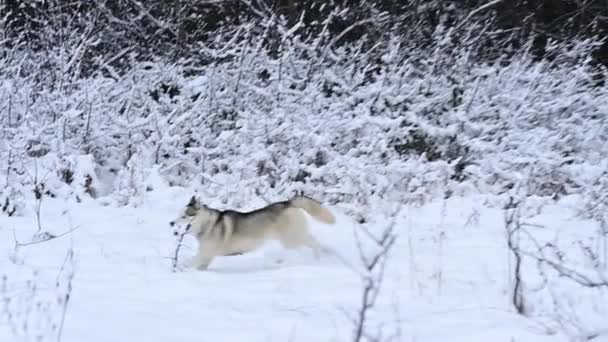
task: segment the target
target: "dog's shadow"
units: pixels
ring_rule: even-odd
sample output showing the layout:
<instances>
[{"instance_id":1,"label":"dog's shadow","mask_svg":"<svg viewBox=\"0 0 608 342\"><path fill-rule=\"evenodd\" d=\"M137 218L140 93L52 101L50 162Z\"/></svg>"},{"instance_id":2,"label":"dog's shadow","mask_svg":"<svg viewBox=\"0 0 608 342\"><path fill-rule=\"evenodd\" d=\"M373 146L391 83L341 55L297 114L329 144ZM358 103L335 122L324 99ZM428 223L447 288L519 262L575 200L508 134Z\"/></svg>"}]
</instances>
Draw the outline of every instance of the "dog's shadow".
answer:
<instances>
[{"instance_id":1,"label":"dog's shadow","mask_svg":"<svg viewBox=\"0 0 608 342\"><path fill-rule=\"evenodd\" d=\"M346 261L344 257L331 248L323 246L319 260L315 259L313 255L306 252L300 251L285 252L285 251L256 252L238 255L217 257L206 270L189 269L188 267L181 267L179 271L190 273L207 272L215 274L247 274L276 271L287 271L295 268L308 267L336 266L337 265L350 267L350 263Z\"/></svg>"},{"instance_id":2,"label":"dog's shadow","mask_svg":"<svg viewBox=\"0 0 608 342\"><path fill-rule=\"evenodd\" d=\"M212 272L218 274L235 274L254 273L270 271L281 271L290 270L294 268L307 267L320 267L324 265L332 264L336 262L340 264L340 259L332 250L323 248L319 261L312 256L306 255L296 252L291 254L276 256L272 260L268 260L268 256L247 258L242 255L238 256L229 256L221 257L204 272Z\"/></svg>"},{"instance_id":3,"label":"dog's shadow","mask_svg":"<svg viewBox=\"0 0 608 342\"><path fill-rule=\"evenodd\" d=\"M300 258L296 259L292 258L276 258L271 261L266 261L260 262L260 260L256 259L243 260L243 258L231 257L225 257L224 260L218 260L216 264L207 269L206 271L223 274L250 273L255 273L269 271L275 271L287 269L300 266L312 266L314 261L311 261L306 258Z\"/></svg>"},{"instance_id":4,"label":"dog's shadow","mask_svg":"<svg viewBox=\"0 0 608 342\"><path fill-rule=\"evenodd\" d=\"M278 266L259 266L254 268L250 267L218 267L213 268L209 268L201 272L206 272L220 274L247 274L263 272L268 271L276 271L282 268Z\"/></svg>"}]
</instances>

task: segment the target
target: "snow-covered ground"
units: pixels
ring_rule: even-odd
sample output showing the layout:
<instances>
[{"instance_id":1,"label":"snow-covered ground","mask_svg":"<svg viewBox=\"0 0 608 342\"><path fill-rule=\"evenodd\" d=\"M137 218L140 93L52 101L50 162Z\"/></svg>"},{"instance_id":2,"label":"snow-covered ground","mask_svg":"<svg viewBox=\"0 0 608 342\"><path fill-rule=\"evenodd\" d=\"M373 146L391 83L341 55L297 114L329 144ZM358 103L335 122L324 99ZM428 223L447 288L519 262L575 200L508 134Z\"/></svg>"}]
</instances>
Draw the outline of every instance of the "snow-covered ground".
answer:
<instances>
[{"instance_id":1,"label":"snow-covered ground","mask_svg":"<svg viewBox=\"0 0 608 342\"><path fill-rule=\"evenodd\" d=\"M365 330L368 341L599 341L608 337L608 87L606 69L597 64L598 40L551 35L552 39L527 38L528 26L494 27L492 0L475 10L456 2L410 1L385 12L386 2L314 7L295 24L268 10L228 10L235 18L191 33L179 18L205 21L225 12L221 1L183 7L183 16L163 10L165 2L114 2L125 11L80 5L85 2L45 1L43 7L0 5L0 27L6 30L0 53L0 342L41 341L353 341L354 318L361 305L363 284L359 244L365 253L374 253L373 243L354 238L363 226L377 233L392 221L390 205L406 203L396 218L396 242L391 251L379 299L368 313ZM195 189L209 206L248 210L300 191L331 204L339 220L333 227L313 222L313 232L329 252L317 261L309 250L284 251L274 242L253 253L216 259L207 272L171 268L176 239L169 225ZM60 237L40 243L31 242L38 230ZM181 261L193 254L197 243L188 237ZM514 241L522 259L520 270L507 241ZM503 211L510 195L521 203ZM518 268L523 283L514 292ZM43 200L38 216L35 195ZM176 41L170 31L186 33Z\"/></svg>"},{"instance_id":2,"label":"snow-covered ground","mask_svg":"<svg viewBox=\"0 0 608 342\"><path fill-rule=\"evenodd\" d=\"M188 198L189 193L179 187L149 193L138 208L101 205L99 200L68 204L59 200L44 200L42 207L42 228L56 234L75 228L73 233L42 243L14 248L15 241L28 242L36 228L35 216L0 218L0 273L5 275L0 341L34 340L37 334L48 334L61 318L57 297L65 285L55 283L66 271L66 252L74 247L74 280L62 335L64 342L151 341L345 341L351 339L353 327L347 315L354 315L360 304L362 281L355 269L360 261L353 232L357 225L337 208L338 221L335 227L312 223L314 234L333 253L326 253L317 263L309 250L286 252L273 242L251 254L220 258L214 261L208 271L185 270L172 273L170 259L176 241L168 224ZM381 297L370 315L369 331L374 334L380 324L386 337L395 332L401 341L546 341L565 340L564 336L539 320L517 315L510 303L509 253L506 246L503 212L486 206L480 196L437 201L420 207L404 207L396 228L398 239L391 253ZM566 228L573 213L563 205L548 208L533 221ZM196 242L189 238L182 252L182 260L193 253ZM580 221L576 231L584 230L586 226ZM29 336L14 336L25 330ZM28 280L35 279L35 289L29 284Z\"/></svg>"}]
</instances>

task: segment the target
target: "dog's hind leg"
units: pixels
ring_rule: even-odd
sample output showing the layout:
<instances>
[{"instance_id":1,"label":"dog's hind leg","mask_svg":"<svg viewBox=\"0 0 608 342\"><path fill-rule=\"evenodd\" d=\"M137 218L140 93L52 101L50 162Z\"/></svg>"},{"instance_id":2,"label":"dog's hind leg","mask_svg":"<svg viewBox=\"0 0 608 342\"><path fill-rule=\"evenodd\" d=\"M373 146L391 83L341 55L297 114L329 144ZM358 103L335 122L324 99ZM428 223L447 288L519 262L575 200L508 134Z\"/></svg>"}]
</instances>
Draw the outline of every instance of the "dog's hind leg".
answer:
<instances>
[{"instance_id":1,"label":"dog's hind leg","mask_svg":"<svg viewBox=\"0 0 608 342\"><path fill-rule=\"evenodd\" d=\"M291 210L291 214L286 216L289 219L284 223L285 227L279 231L279 241L286 249L294 249L303 246L311 248L313 252L315 259L319 260L320 258L322 247L314 237L310 234L306 218L302 212L298 209L287 209Z\"/></svg>"},{"instance_id":2,"label":"dog's hind leg","mask_svg":"<svg viewBox=\"0 0 608 342\"><path fill-rule=\"evenodd\" d=\"M308 235L305 241L305 245L311 248L313 252L314 257L318 262L320 260L321 252L323 248L320 244L313 236L309 235Z\"/></svg>"},{"instance_id":3,"label":"dog's hind leg","mask_svg":"<svg viewBox=\"0 0 608 342\"><path fill-rule=\"evenodd\" d=\"M322 247L316 239L312 236L308 234L304 236L290 236L287 234L282 236L281 237L280 242L284 248L289 249L295 249L299 247L303 246L310 247L316 260L319 260L321 255Z\"/></svg>"}]
</instances>

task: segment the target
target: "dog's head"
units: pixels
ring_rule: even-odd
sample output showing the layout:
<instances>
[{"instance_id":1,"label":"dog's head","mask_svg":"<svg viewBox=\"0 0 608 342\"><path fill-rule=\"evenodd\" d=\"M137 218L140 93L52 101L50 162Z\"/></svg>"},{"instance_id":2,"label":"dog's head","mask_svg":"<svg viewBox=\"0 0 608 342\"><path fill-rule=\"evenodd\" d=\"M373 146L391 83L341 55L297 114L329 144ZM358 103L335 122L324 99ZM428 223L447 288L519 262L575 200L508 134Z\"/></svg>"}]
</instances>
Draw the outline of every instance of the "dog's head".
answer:
<instances>
[{"instance_id":1,"label":"dog's head","mask_svg":"<svg viewBox=\"0 0 608 342\"><path fill-rule=\"evenodd\" d=\"M204 206L201 205L198 199L193 195L182 212L177 218L168 224L172 227L176 227L176 230L174 230L174 235L178 235L182 232L188 232L191 230L193 222L199 214Z\"/></svg>"},{"instance_id":2,"label":"dog's head","mask_svg":"<svg viewBox=\"0 0 608 342\"><path fill-rule=\"evenodd\" d=\"M187 234L197 236L203 233L211 225L216 221L219 214L217 211L210 208L203 204L193 195L182 212L175 220L174 220L169 223L175 229L173 233L176 236Z\"/></svg>"}]
</instances>

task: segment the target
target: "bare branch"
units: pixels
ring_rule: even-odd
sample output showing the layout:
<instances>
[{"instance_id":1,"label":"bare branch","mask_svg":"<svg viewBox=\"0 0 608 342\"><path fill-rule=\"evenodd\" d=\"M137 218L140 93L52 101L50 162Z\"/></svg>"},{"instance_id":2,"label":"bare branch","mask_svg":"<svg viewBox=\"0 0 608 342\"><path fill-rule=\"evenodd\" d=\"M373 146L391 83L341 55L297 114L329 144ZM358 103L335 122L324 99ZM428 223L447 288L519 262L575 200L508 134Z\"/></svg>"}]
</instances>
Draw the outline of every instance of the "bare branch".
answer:
<instances>
[{"instance_id":1,"label":"bare branch","mask_svg":"<svg viewBox=\"0 0 608 342\"><path fill-rule=\"evenodd\" d=\"M172 272L176 272L178 268L179 260L179 255L183 242L184 237L187 233L187 231L183 230L185 231L177 232L176 234L177 236L177 240L175 246L174 253L172 257Z\"/></svg>"}]
</instances>

